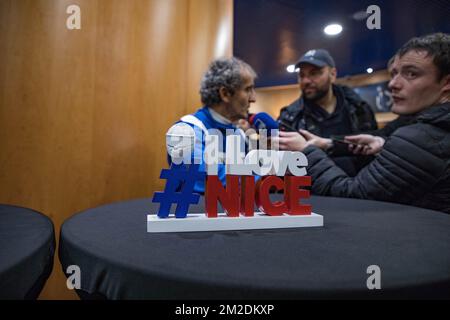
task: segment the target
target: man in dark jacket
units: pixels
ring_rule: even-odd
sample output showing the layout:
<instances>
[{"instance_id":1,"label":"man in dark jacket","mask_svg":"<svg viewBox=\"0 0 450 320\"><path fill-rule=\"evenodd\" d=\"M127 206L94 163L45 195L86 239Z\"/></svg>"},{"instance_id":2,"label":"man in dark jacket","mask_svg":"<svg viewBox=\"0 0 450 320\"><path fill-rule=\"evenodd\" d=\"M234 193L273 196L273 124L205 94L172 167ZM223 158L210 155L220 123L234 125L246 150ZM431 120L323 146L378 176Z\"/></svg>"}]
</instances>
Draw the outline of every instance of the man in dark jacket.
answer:
<instances>
[{"instance_id":1,"label":"man in dark jacket","mask_svg":"<svg viewBox=\"0 0 450 320\"><path fill-rule=\"evenodd\" d=\"M450 214L450 35L439 33L409 40L397 53L391 71L391 80L389 84L394 101L392 111L401 115L416 114L415 122L398 129L387 138L378 156L354 177L350 177L333 163L323 150L306 141L300 134L293 132L280 132L279 145L282 150L301 150L307 155L309 162L308 173L312 176L313 182L312 189L314 193L324 195L370 199L403 203L442 211Z\"/></svg>"},{"instance_id":2,"label":"man in dark jacket","mask_svg":"<svg viewBox=\"0 0 450 320\"><path fill-rule=\"evenodd\" d=\"M340 138L344 136L377 129L377 124L371 107L350 88L334 84L337 72L334 61L329 52L323 49L315 49L309 51L302 56L296 64L296 68L299 68L298 78L300 87L302 91L302 96L290 105L281 109L278 120L281 130L306 130L311 133L324 138L336 137ZM337 146L330 143L327 147L327 152L349 175L355 175L359 168L361 160L355 157L343 157L342 150L338 150Z\"/></svg>"}]
</instances>

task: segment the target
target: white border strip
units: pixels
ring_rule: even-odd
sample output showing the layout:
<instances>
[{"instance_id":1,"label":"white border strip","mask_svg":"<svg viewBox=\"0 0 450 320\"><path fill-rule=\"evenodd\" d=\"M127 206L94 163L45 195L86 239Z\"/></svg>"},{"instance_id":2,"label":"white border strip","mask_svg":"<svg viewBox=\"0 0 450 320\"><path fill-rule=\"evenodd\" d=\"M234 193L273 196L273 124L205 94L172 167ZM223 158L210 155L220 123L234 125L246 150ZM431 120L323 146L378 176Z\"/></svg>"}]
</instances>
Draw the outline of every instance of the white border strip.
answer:
<instances>
[{"instance_id":1,"label":"white border strip","mask_svg":"<svg viewBox=\"0 0 450 320\"><path fill-rule=\"evenodd\" d=\"M204 213L194 214L190 214L185 218L176 219L173 215L166 218L160 218L155 214L147 215L147 232L151 233L172 232L190 232L213 231L236 230L270 229L289 228L312 227L319 227L323 226L323 216L313 213L310 215L295 215L269 216L260 212L255 212L255 217L247 217L241 216L233 218L223 213L219 214L217 218L208 218Z\"/></svg>"}]
</instances>

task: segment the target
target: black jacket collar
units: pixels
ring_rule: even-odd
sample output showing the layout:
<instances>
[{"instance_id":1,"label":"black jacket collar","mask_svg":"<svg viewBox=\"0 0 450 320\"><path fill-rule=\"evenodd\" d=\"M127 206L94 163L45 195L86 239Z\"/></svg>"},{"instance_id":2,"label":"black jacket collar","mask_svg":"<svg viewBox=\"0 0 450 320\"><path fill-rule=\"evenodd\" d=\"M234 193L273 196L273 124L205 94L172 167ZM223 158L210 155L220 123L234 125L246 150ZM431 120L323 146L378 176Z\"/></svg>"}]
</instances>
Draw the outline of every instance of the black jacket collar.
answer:
<instances>
[{"instance_id":1,"label":"black jacket collar","mask_svg":"<svg viewBox=\"0 0 450 320\"><path fill-rule=\"evenodd\" d=\"M426 109L420 113L419 113L417 118L417 122L428 123L432 124L439 127L450 131L450 104L448 101L447 103L436 105Z\"/></svg>"}]
</instances>

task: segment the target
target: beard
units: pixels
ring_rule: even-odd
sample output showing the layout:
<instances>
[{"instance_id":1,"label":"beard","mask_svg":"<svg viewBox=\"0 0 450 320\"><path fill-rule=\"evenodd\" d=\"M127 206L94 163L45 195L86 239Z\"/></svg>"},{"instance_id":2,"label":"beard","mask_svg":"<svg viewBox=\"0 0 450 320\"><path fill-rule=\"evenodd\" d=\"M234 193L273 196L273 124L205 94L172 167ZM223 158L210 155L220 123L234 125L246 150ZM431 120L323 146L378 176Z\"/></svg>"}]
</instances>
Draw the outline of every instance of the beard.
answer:
<instances>
[{"instance_id":1,"label":"beard","mask_svg":"<svg viewBox=\"0 0 450 320\"><path fill-rule=\"evenodd\" d=\"M329 90L330 90L331 79L329 79L324 85L320 87L316 87L316 91L314 93L307 95L309 94L303 93L303 95L305 100L313 102L316 102L321 99L327 95Z\"/></svg>"}]
</instances>

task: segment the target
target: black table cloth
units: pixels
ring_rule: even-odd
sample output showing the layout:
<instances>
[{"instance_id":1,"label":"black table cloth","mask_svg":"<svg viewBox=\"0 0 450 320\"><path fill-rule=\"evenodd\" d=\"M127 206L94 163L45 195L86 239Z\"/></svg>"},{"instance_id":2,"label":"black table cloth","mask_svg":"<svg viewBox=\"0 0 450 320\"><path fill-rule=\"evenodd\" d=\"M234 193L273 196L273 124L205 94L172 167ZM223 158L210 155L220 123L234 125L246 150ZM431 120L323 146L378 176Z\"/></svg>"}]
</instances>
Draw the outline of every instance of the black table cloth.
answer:
<instances>
[{"instance_id":1,"label":"black table cloth","mask_svg":"<svg viewBox=\"0 0 450 320\"><path fill-rule=\"evenodd\" d=\"M53 261L55 249L55 241L54 226L50 219L38 212L30 209L20 207L5 205L0 205L0 299L36 299L39 295L53 268Z\"/></svg>"},{"instance_id":2,"label":"black table cloth","mask_svg":"<svg viewBox=\"0 0 450 320\"><path fill-rule=\"evenodd\" d=\"M311 203L315 212L324 216L324 227L288 229L152 234L146 232L146 214L156 213L157 205L147 198L111 204L87 210L72 217L62 225L60 240L60 259L64 270L70 265L78 265L81 270L81 297L101 297L112 299L298 299L321 298L450 298L450 216L440 212L397 204L363 200L313 196L307 202ZM367 289L367 268L372 265L380 266L381 274L381 290ZM202 205L190 207L190 212L202 212Z\"/></svg>"}]
</instances>

